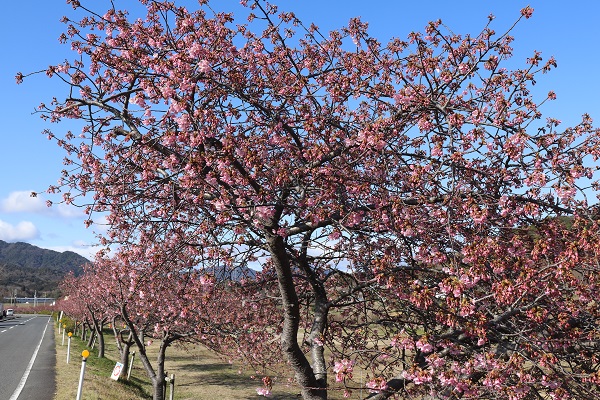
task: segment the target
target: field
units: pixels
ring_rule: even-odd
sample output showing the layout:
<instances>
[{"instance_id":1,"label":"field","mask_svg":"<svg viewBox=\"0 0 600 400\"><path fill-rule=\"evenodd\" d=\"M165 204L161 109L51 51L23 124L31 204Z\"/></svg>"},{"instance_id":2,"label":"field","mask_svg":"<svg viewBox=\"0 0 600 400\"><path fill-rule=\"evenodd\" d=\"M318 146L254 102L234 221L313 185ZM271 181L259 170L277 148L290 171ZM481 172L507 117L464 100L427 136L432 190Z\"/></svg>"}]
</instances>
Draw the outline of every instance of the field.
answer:
<instances>
[{"instance_id":1,"label":"field","mask_svg":"<svg viewBox=\"0 0 600 400\"><path fill-rule=\"evenodd\" d=\"M249 371L240 371L239 365L229 363L203 347L197 346L182 347L174 346L167 350L166 372L175 376L175 389L174 400L189 400L218 399L222 400L239 399L265 399L256 393L256 388L262 387L261 376L252 377ZM87 359L82 395L82 400L134 400L151 399L151 384L139 360L135 358L129 382L117 382L110 379L111 372L118 358L118 351L111 333L106 331L105 338L106 344L105 359L97 359L97 349L90 350L91 355ZM81 368L81 354L86 344L74 336L71 341L70 363L66 364L67 340L62 346L62 333L58 335L58 329L55 324L57 379L57 392L53 400L72 400L76 398L77 390ZM284 382L274 381L272 399L281 400L296 400L300 398L298 388L292 385L288 385ZM335 400L344 398L340 391L331 391L329 398ZM156 347L149 346L148 351L151 361L155 356ZM167 400L170 393L167 388Z\"/></svg>"}]
</instances>

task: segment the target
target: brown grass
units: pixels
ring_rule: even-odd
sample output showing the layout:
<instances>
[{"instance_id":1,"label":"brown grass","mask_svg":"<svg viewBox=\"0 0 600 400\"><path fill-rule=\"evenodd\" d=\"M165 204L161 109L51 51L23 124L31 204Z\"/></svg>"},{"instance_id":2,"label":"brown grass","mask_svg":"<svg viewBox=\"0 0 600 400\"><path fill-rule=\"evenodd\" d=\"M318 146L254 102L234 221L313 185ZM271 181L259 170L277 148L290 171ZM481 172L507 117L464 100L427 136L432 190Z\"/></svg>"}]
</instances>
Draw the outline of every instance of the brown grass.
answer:
<instances>
[{"instance_id":1,"label":"brown grass","mask_svg":"<svg viewBox=\"0 0 600 400\"><path fill-rule=\"evenodd\" d=\"M167 360L165 366L168 375L175 374L175 400L195 400L266 399L256 394L256 388L261 387L261 376L252 377L251 372L244 369L239 365L229 363L202 346L172 346L167 351ZM106 344L105 359L97 359L97 349L90 350L91 355L87 359L82 395L82 400L144 400L152 398L150 381L138 358L134 362L130 382L116 382L110 379L111 372L118 358L118 351L111 333L105 335ZM70 364L66 363L67 342L62 346L62 334L58 335L58 328L55 322L57 390L54 400L74 400L76 396L81 368L81 352L87 347L79 338L74 336L71 340L71 349ZM272 400L295 400L300 399L298 386L286 384L286 379L280 378L274 380ZM341 391L331 391L329 398L335 400L343 398ZM158 347L149 346L148 351L149 358L153 361Z\"/></svg>"}]
</instances>

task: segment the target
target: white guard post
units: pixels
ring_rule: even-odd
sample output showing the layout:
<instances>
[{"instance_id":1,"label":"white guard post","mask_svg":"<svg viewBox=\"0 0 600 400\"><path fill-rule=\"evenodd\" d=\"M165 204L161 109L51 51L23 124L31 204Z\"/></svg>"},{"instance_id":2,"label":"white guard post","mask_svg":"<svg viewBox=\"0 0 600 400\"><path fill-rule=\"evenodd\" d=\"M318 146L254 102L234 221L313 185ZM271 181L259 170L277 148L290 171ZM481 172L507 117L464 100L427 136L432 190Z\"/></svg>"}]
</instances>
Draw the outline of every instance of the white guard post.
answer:
<instances>
[{"instance_id":1,"label":"white guard post","mask_svg":"<svg viewBox=\"0 0 600 400\"><path fill-rule=\"evenodd\" d=\"M78 387L76 400L81 400L82 390L85 371L86 364L86 360L89 355L89 351L85 349L82 353L82 363Z\"/></svg>"}]
</instances>

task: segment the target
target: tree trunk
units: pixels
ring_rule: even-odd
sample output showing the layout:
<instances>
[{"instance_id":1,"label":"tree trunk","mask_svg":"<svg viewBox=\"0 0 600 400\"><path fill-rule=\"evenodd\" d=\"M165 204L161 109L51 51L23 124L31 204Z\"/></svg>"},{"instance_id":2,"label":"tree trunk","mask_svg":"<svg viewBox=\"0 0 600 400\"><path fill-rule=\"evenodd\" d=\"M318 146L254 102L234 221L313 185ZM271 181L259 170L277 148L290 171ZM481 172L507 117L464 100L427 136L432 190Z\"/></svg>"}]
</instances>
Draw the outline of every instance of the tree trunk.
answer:
<instances>
[{"instance_id":1,"label":"tree trunk","mask_svg":"<svg viewBox=\"0 0 600 400\"><path fill-rule=\"evenodd\" d=\"M105 319L102 320L98 322L96 329L96 333L98 341L98 358L104 358L105 354L105 342L103 332L103 326L105 322Z\"/></svg>"},{"instance_id":2,"label":"tree trunk","mask_svg":"<svg viewBox=\"0 0 600 400\"><path fill-rule=\"evenodd\" d=\"M73 336L76 336L77 334L78 325L78 321L75 321L73 333Z\"/></svg>"},{"instance_id":3,"label":"tree trunk","mask_svg":"<svg viewBox=\"0 0 600 400\"><path fill-rule=\"evenodd\" d=\"M310 364L298 343L297 337L300 319L300 314L299 303L293 280L291 267L283 239L279 236L271 235L267 237L267 242L274 264L278 279L278 285L282 300L283 314L284 319L281 340L282 351L286 356L295 374L296 380L301 387L301 393L304 400L323 400L327 399L327 393L326 386L316 376Z\"/></svg>"},{"instance_id":4,"label":"tree trunk","mask_svg":"<svg viewBox=\"0 0 600 400\"><path fill-rule=\"evenodd\" d=\"M153 389L153 400L164 400L165 388L165 378L164 365L166 349L170 342L168 339L168 334L166 331L160 343L159 353L157 357L157 362L156 371L153 367L147 355L144 341L143 332L137 332L136 327L128 317L128 314L125 307L121 307L121 313L124 320L130 331L131 337L135 343L138 349L140 359L148 376L151 380Z\"/></svg>"},{"instance_id":5,"label":"tree trunk","mask_svg":"<svg viewBox=\"0 0 600 400\"><path fill-rule=\"evenodd\" d=\"M123 365L123 370L126 375L129 369L130 355L130 353L132 342L125 342L123 345L123 350L120 355L120 361ZM127 377L125 375L124 380L127 380Z\"/></svg>"},{"instance_id":6,"label":"tree trunk","mask_svg":"<svg viewBox=\"0 0 600 400\"><path fill-rule=\"evenodd\" d=\"M117 348L122 359L123 351L123 347L122 345L123 341L121 333L122 331L118 330L117 328L116 321L117 317L113 317L111 323L111 325Z\"/></svg>"},{"instance_id":7,"label":"tree trunk","mask_svg":"<svg viewBox=\"0 0 600 400\"><path fill-rule=\"evenodd\" d=\"M127 339L122 338L123 332L119 333L120 340L116 340L119 344L120 357L120 361L123 365L123 371L129 371L130 354L131 348L134 343L131 331L129 333Z\"/></svg>"},{"instance_id":8,"label":"tree trunk","mask_svg":"<svg viewBox=\"0 0 600 400\"><path fill-rule=\"evenodd\" d=\"M163 400L164 394L164 366L157 365L156 371L152 366L147 356L145 349L145 345L137 340L135 340L137 345L140 359L148 376L151 380L153 388L153 400Z\"/></svg>"},{"instance_id":9,"label":"tree trunk","mask_svg":"<svg viewBox=\"0 0 600 400\"><path fill-rule=\"evenodd\" d=\"M86 321L82 321L81 324L81 341L85 341L86 339Z\"/></svg>"},{"instance_id":10,"label":"tree trunk","mask_svg":"<svg viewBox=\"0 0 600 400\"><path fill-rule=\"evenodd\" d=\"M166 349L168 346L167 340L163 339L160 344L159 352L157 358L156 378L152 381L154 393L153 400L160 400L164 399L165 395L166 387L166 383L165 379L166 375L164 368L165 357Z\"/></svg>"},{"instance_id":11,"label":"tree trunk","mask_svg":"<svg viewBox=\"0 0 600 400\"><path fill-rule=\"evenodd\" d=\"M324 342L324 338L328 324L327 317L328 319L329 305L327 296L327 292L322 282L312 269L307 257L307 251L309 247L310 237L312 233L306 233L302 248L303 250L299 258L300 268L303 269L311 285L315 302L313 310L314 314L311 328L307 338L307 343L311 348L312 369L320 387L327 388L327 364L325 359Z\"/></svg>"},{"instance_id":12,"label":"tree trunk","mask_svg":"<svg viewBox=\"0 0 600 400\"><path fill-rule=\"evenodd\" d=\"M104 358L105 354L104 338L103 333L103 325L108 317L105 317L100 320L95 315L90 306L88 306L88 310L89 310L93 325L93 330L90 339L90 346L93 339L94 333L98 341L98 358Z\"/></svg>"},{"instance_id":13,"label":"tree trunk","mask_svg":"<svg viewBox=\"0 0 600 400\"><path fill-rule=\"evenodd\" d=\"M95 336L95 332L96 331L92 330L89 336L87 343L87 347L90 348L92 347L93 341Z\"/></svg>"},{"instance_id":14,"label":"tree trunk","mask_svg":"<svg viewBox=\"0 0 600 400\"><path fill-rule=\"evenodd\" d=\"M324 347L322 341L327 325L327 316L329 310L324 290L315 290L314 319L308 339L311 347L311 351L312 365L315 377L320 387L327 388L327 365L325 357Z\"/></svg>"},{"instance_id":15,"label":"tree trunk","mask_svg":"<svg viewBox=\"0 0 600 400\"><path fill-rule=\"evenodd\" d=\"M166 387L165 382L165 371L164 366L166 349L169 344L166 333L162 341L161 339L159 350L156 361L156 369L153 368L145 352L140 352L140 358L151 380L153 389L153 400L164 400Z\"/></svg>"}]
</instances>

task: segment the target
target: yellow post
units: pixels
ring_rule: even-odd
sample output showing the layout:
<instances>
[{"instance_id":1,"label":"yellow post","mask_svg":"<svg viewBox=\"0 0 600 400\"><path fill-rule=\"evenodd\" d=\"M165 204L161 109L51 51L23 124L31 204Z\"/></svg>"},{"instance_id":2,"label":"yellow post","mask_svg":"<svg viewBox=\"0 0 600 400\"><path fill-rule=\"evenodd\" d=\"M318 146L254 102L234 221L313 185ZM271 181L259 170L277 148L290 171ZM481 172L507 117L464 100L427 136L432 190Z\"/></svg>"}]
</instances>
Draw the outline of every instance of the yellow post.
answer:
<instances>
[{"instance_id":1,"label":"yellow post","mask_svg":"<svg viewBox=\"0 0 600 400\"><path fill-rule=\"evenodd\" d=\"M68 341L67 356L67 360L66 361L68 365L70 358L70 346L71 342L72 332L68 332Z\"/></svg>"},{"instance_id":2,"label":"yellow post","mask_svg":"<svg viewBox=\"0 0 600 400\"><path fill-rule=\"evenodd\" d=\"M88 356L89 358L89 352L87 349L82 351L82 365L81 369L79 382L76 400L81 400L83 381L85 372L86 360Z\"/></svg>"}]
</instances>

